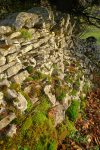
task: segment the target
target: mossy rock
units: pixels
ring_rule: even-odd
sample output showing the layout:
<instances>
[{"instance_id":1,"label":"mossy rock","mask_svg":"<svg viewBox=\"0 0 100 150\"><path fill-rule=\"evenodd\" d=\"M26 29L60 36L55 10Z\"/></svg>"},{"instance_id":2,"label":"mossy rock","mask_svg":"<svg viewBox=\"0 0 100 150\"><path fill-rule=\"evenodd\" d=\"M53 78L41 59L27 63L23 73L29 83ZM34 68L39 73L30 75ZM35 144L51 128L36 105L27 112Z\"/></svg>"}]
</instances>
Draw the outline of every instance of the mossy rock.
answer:
<instances>
[{"instance_id":1,"label":"mossy rock","mask_svg":"<svg viewBox=\"0 0 100 150\"><path fill-rule=\"evenodd\" d=\"M26 40L28 40L32 39L32 34L26 29L22 28L21 30L20 28L21 36L22 37Z\"/></svg>"}]
</instances>

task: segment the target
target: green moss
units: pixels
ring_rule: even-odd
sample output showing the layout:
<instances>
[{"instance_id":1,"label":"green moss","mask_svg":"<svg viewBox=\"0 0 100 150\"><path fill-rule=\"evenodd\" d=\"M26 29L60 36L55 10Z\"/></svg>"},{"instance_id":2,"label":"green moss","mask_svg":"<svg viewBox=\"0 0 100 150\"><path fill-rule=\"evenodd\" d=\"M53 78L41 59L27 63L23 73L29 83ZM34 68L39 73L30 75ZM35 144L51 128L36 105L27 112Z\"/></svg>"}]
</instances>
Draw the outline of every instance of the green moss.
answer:
<instances>
[{"instance_id":1,"label":"green moss","mask_svg":"<svg viewBox=\"0 0 100 150\"><path fill-rule=\"evenodd\" d=\"M25 82L33 81L33 78L31 77L27 77L25 80Z\"/></svg>"},{"instance_id":2,"label":"green moss","mask_svg":"<svg viewBox=\"0 0 100 150\"><path fill-rule=\"evenodd\" d=\"M34 150L44 150L44 146L40 140L37 144L35 144Z\"/></svg>"},{"instance_id":3,"label":"green moss","mask_svg":"<svg viewBox=\"0 0 100 150\"><path fill-rule=\"evenodd\" d=\"M42 124L46 121L47 121L47 118L45 114L39 111L37 112L36 113L33 117L33 123L37 125Z\"/></svg>"},{"instance_id":4,"label":"green moss","mask_svg":"<svg viewBox=\"0 0 100 150\"><path fill-rule=\"evenodd\" d=\"M77 90L73 89L70 94L72 96L76 96L77 92Z\"/></svg>"},{"instance_id":5,"label":"green moss","mask_svg":"<svg viewBox=\"0 0 100 150\"><path fill-rule=\"evenodd\" d=\"M88 83L85 83L83 87L83 92L87 94L88 93L90 88L89 87Z\"/></svg>"},{"instance_id":6,"label":"green moss","mask_svg":"<svg viewBox=\"0 0 100 150\"><path fill-rule=\"evenodd\" d=\"M11 83L10 88L13 89L18 92L19 91L21 90L21 85L17 83Z\"/></svg>"},{"instance_id":7,"label":"green moss","mask_svg":"<svg viewBox=\"0 0 100 150\"><path fill-rule=\"evenodd\" d=\"M68 131L68 135L70 135L76 132L76 128L75 127L74 122L70 121L67 117L66 120L66 126Z\"/></svg>"},{"instance_id":8,"label":"green moss","mask_svg":"<svg viewBox=\"0 0 100 150\"><path fill-rule=\"evenodd\" d=\"M34 69L33 71L33 66L28 66L26 69L28 72L28 73L32 74L30 73L33 73Z\"/></svg>"},{"instance_id":9,"label":"green moss","mask_svg":"<svg viewBox=\"0 0 100 150\"><path fill-rule=\"evenodd\" d=\"M68 108L66 112L68 116L71 121L76 121L76 119L77 119L79 115L79 112L80 108L79 110L80 106L80 102L76 100L73 100L70 107Z\"/></svg>"},{"instance_id":10,"label":"green moss","mask_svg":"<svg viewBox=\"0 0 100 150\"><path fill-rule=\"evenodd\" d=\"M65 88L60 86L56 86L55 89L55 94L58 101L60 101L64 100L64 99L66 95L66 89Z\"/></svg>"},{"instance_id":11,"label":"green moss","mask_svg":"<svg viewBox=\"0 0 100 150\"><path fill-rule=\"evenodd\" d=\"M57 150L57 142L55 141L51 141L49 145L48 150Z\"/></svg>"},{"instance_id":12,"label":"green moss","mask_svg":"<svg viewBox=\"0 0 100 150\"><path fill-rule=\"evenodd\" d=\"M32 125L32 117L31 116L27 118L24 123L22 127L22 130L23 132L29 129Z\"/></svg>"},{"instance_id":13,"label":"green moss","mask_svg":"<svg viewBox=\"0 0 100 150\"><path fill-rule=\"evenodd\" d=\"M27 40L32 38L32 34L26 29L22 28L24 29L20 29L21 34L21 38L22 37Z\"/></svg>"},{"instance_id":14,"label":"green moss","mask_svg":"<svg viewBox=\"0 0 100 150\"><path fill-rule=\"evenodd\" d=\"M41 98L41 103L37 106L37 110L41 110L39 111L44 112L46 113L51 106L50 102L49 102L47 97L43 96Z\"/></svg>"}]
</instances>

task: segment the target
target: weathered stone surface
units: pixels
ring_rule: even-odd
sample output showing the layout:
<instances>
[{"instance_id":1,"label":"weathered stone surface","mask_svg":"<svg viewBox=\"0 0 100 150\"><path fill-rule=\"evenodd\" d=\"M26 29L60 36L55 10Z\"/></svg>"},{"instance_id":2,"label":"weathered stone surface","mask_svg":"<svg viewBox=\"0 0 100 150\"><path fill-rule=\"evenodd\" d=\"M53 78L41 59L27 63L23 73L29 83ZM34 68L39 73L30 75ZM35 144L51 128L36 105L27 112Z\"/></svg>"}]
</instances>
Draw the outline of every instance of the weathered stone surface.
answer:
<instances>
[{"instance_id":1,"label":"weathered stone surface","mask_svg":"<svg viewBox=\"0 0 100 150\"><path fill-rule=\"evenodd\" d=\"M8 130L7 135L8 136L12 138L16 133L17 127L17 126L13 124L10 126L9 132Z\"/></svg>"},{"instance_id":2,"label":"weathered stone surface","mask_svg":"<svg viewBox=\"0 0 100 150\"><path fill-rule=\"evenodd\" d=\"M65 118L65 114L64 107L62 105L58 105L52 108L51 109L48 114L49 116L50 117L54 119L54 125L56 126L62 122Z\"/></svg>"},{"instance_id":3,"label":"weathered stone surface","mask_svg":"<svg viewBox=\"0 0 100 150\"><path fill-rule=\"evenodd\" d=\"M31 65L34 67L36 67L36 63L37 64L35 59L34 58L30 58L29 60Z\"/></svg>"},{"instance_id":4,"label":"weathered stone surface","mask_svg":"<svg viewBox=\"0 0 100 150\"><path fill-rule=\"evenodd\" d=\"M35 24L38 23L41 18L39 17L40 16L35 13L19 12L21 13L15 13L9 16L7 16L9 17L4 20L0 22L0 25L8 25L16 28L17 29L22 29L20 28L25 27L29 28L34 27Z\"/></svg>"},{"instance_id":5,"label":"weathered stone surface","mask_svg":"<svg viewBox=\"0 0 100 150\"><path fill-rule=\"evenodd\" d=\"M11 62L16 59L16 58L18 54L16 53L14 53L7 56L7 61L8 63Z\"/></svg>"},{"instance_id":6,"label":"weathered stone surface","mask_svg":"<svg viewBox=\"0 0 100 150\"><path fill-rule=\"evenodd\" d=\"M32 45L27 45L29 46L25 46L25 47L21 49L22 54L24 54L31 50L32 50L33 46L32 48Z\"/></svg>"},{"instance_id":7,"label":"weathered stone surface","mask_svg":"<svg viewBox=\"0 0 100 150\"><path fill-rule=\"evenodd\" d=\"M22 83L29 75L27 71L24 71L14 76L11 80L12 81L18 83Z\"/></svg>"},{"instance_id":8,"label":"weathered stone surface","mask_svg":"<svg viewBox=\"0 0 100 150\"><path fill-rule=\"evenodd\" d=\"M11 62L0 67L0 73L4 72L6 70L10 67L16 64L17 61L16 60L12 62Z\"/></svg>"},{"instance_id":9,"label":"weathered stone surface","mask_svg":"<svg viewBox=\"0 0 100 150\"><path fill-rule=\"evenodd\" d=\"M1 91L0 93L0 114L5 110L5 106L6 104L4 100L4 95Z\"/></svg>"},{"instance_id":10,"label":"weathered stone surface","mask_svg":"<svg viewBox=\"0 0 100 150\"><path fill-rule=\"evenodd\" d=\"M0 87L5 86L9 87L10 85L9 81L6 79L4 79L0 81Z\"/></svg>"},{"instance_id":11,"label":"weathered stone surface","mask_svg":"<svg viewBox=\"0 0 100 150\"><path fill-rule=\"evenodd\" d=\"M47 95L50 101L53 105L54 107L56 104L56 99L55 94L54 96L51 92L51 85L46 85L44 89L45 94Z\"/></svg>"},{"instance_id":12,"label":"weathered stone surface","mask_svg":"<svg viewBox=\"0 0 100 150\"><path fill-rule=\"evenodd\" d=\"M90 87L88 80L90 81L89 75L91 74L95 68L95 66L92 62L92 60L100 60L100 52L96 51L95 46L89 47L89 45L86 46L85 40L83 45L79 44L76 47L77 42L74 39L73 31L74 23L72 26L70 14L69 16L61 14L54 20L58 19L57 26L52 26L54 22L51 15L47 9L42 7L43 8L37 7L39 8L33 8L27 12L23 12L10 15L6 20L0 22L0 24L4 25L8 24L14 27L12 31L7 34L7 31L0 36L0 69L0 78L8 78L11 83L14 82L11 87L15 88L20 86L21 90L24 90L24 93L28 94L33 105L35 102L40 101L39 96L38 96L41 92L41 90L44 90L44 94L48 97L51 103L51 109L49 113L49 117L53 117L55 125L56 126L62 122L65 118L65 111L70 105L73 99L81 100L81 96L85 98L86 94L84 91L85 87L86 86ZM27 108L27 102L25 98L22 94L8 88L8 83L4 82L5 81L0 81L0 89L6 88L5 93L5 97L12 100L12 105L15 105L17 110L23 113ZM11 127L11 131L10 129L7 135L12 137L14 132L15 132L15 128ZM20 28L27 28L26 32L21 37L20 34L22 34ZM26 39L29 35L26 33L30 33L33 37L30 39ZM3 98L1 93L1 103L5 102L4 96ZM0 112L7 108L5 103ZM31 72L30 74L25 70L27 66L29 66L28 71ZM93 54L93 49L95 49L95 54ZM97 66L98 61L94 61ZM34 79L35 76L37 80L33 80ZM16 29L19 31L13 31ZM73 40L71 39L73 34ZM27 78L26 82L24 80ZM100 50L100 47L97 48Z\"/></svg>"},{"instance_id":13,"label":"weathered stone surface","mask_svg":"<svg viewBox=\"0 0 100 150\"><path fill-rule=\"evenodd\" d=\"M10 122L16 118L16 117L15 113L10 113L10 114L0 121L0 130L1 130L6 127L6 126L10 124Z\"/></svg>"},{"instance_id":14,"label":"weathered stone surface","mask_svg":"<svg viewBox=\"0 0 100 150\"><path fill-rule=\"evenodd\" d=\"M20 69L21 71L22 67L22 64L20 63L18 63L8 69L7 70L7 76L10 77L18 73Z\"/></svg>"},{"instance_id":15,"label":"weathered stone surface","mask_svg":"<svg viewBox=\"0 0 100 150\"><path fill-rule=\"evenodd\" d=\"M49 29L51 25L52 23L53 25L53 22L51 18L53 17L48 10L49 9L47 9L44 7L35 7L31 9L27 12L38 14L37 15L41 16L41 20L39 22L38 21L36 25L41 27L41 26Z\"/></svg>"},{"instance_id":16,"label":"weathered stone surface","mask_svg":"<svg viewBox=\"0 0 100 150\"><path fill-rule=\"evenodd\" d=\"M6 97L9 99L12 99L17 98L17 94L15 90L7 89L6 93Z\"/></svg>"},{"instance_id":17,"label":"weathered stone surface","mask_svg":"<svg viewBox=\"0 0 100 150\"><path fill-rule=\"evenodd\" d=\"M70 97L68 93L67 93L62 103L63 103L63 106L66 111L69 106L70 106L71 102L71 95Z\"/></svg>"},{"instance_id":18,"label":"weathered stone surface","mask_svg":"<svg viewBox=\"0 0 100 150\"><path fill-rule=\"evenodd\" d=\"M2 56L0 56L0 66L4 65L6 62L6 58Z\"/></svg>"},{"instance_id":19,"label":"weathered stone surface","mask_svg":"<svg viewBox=\"0 0 100 150\"><path fill-rule=\"evenodd\" d=\"M3 99L3 94L4 93L0 92L0 100Z\"/></svg>"},{"instance_id":20,"label":"weathered stone surface","mask_svg":"<svg viewBox=\"0 0 100 150\"><path fill-rule=\"evenodd\" d=\"M15 32L11 34L9 38L11 39L19 37L21 34L21 32Z\"/></svg>"},{"instance_id":21,"label":"weathered stone surface","mask_svg":"<svg viewBox=\"0 0 100 150\"><path fill-rule=\"evenodd\" d=\"M18 101L16 102L14 102L14 104L17 108L18 109L22 112L24 112L27 108L27 101L24 96L20 93L18 93L17 98Z\"/></svg>"},{"instance_id":22,"label":"weathered stone surface","mask_svg":"<svg viewBox=\"0 0 100 150\"><path fill-rule=\"evenodd\" d=\"M10 33L12 31L11 28L12 27L6 26L0 26L0 33L1 35L4 34Z\"/></svg>"},{"instance_id":23,"label":"weathered stone surface","mask_svg":"<svg viewBox=\"0 0 100 150\"><path fill-rule=\"evenodd\" d=\"M11 54L18 51L20 49L20 45L19 44L15 44L9 47L7 48L9 49L1 49L0 47L0 54L3 56L7 56L5 55Z\"/></svg>"}]
</instances>

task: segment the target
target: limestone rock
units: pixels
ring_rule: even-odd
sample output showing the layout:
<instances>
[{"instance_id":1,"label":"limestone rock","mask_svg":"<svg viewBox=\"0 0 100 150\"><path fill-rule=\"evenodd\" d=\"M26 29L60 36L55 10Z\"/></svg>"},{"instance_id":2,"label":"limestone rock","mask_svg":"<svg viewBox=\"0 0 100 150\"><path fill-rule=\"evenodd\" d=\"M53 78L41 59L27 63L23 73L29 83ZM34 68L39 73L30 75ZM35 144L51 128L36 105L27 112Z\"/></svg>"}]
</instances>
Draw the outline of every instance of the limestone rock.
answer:
<instances>
[{"instance_id":1,"label":"limestone rock","mask_svg":"<svg viewBox=\"0 0 100 150\"><path fill-rule=\"evenodd\" d=\"M26 47L21 49L22 54L24 54L31 50L32 50L33 46L32 48L32 45L27 45L29 46L24 46Z\"/></svg>"},{"instance_id":2,"label":"limestone rock","mask_svg":"<svg viewBox=\"0 0 100 150\"><path fill-rule=\"evenodd\" d=\"M10 127L9 131L7 132L7 136L11 137L12 138L16 133L17 128L16 125L12 124Z\"/></svg>"},{"instance_id":3,"label":"limestone rock","mask_svg":"<svg viewBox=\"0 0 100 150\"><path fill-rule=\"evenodd\" d=\"M0 47L0 54L3 56L7 56L5 55L11 54L15 52L18 52L19 48L20 50L20 45L19 44L16 44L12 45L7 47L9 48L5 49L3 48L1 49Z\"/></svg>"},{"instance_id":4,"label":"limestone rock","mask_svg":"<svg viewBox=\"0 0 100 150\"><path fill-rule=\"evenodd\" d=\"M15 13L11 15L10 15L5 19L0 22L0 25L6 25L4 26L8 25L12 27L15 27L17 29L22 29L20 28L25 27L29 28L34 27L34 26L38 21L39 23L40 17L41 16L39 16L35 13L19 12L21 13Z\"/></svg>"},{"instance_id":5,"label":"limestone rock","mask_svg":"<svg viewBox=\"0 0 100 150\"><path fill-rule=\"evenodd\" d=\"M53 22L51 18L51 16L53 17L51 14L50 16L50 12L48 11L49 10L44 7L35 7L31 9L27 12L38 14L37 15L41 16L41 20L39 22L38 21L36 25L41 27L41 26L46 28L49 29L51 25L52 23L53 25Z\"/></svg>"},{"instance_id":6,"label":"limestone rock","mask_svg":"<svg viewBox=\"0 0 100 150\"><path fill-rule=\"evenodd\" d=\"M0 92L0 100L3 99L3 94L4 93Z\"/></svg>"},{"instance_id":7,"label":"limestone rock","mask_svg":"<svg viewBox=\"0 0 100 150\"><path fill-rule=\"evenodd\" d=\"M34 58L30 58L29 60L31 65L34 67L36 66L36 60Z\"/></svg>"},{"instance_id":8,"label":"limestone rock","mask_svg":"<svg viewBox=\"0 0 100 150\"><path fill-rule=\"evenodd\" d=\"M0 56L0 66L4 65L6 62L6 58L2 56Z\"/></svg>"},{"instance_id":9,"label":"limestone rock","mask_svg":"<svg viewBox=\"0 0 100 150\"><path fill-rule=\"evenodd\" d=\"M7 72L7 76L10 77L11 77L19 72L19 70L23 69L22 68L22 64L20 63L18 63L8 69Z\"/></svg>"},{"instance_id":10,"label":"limestone rock","mask_svg":"<svg viewBox=\"0 0 100 150\"><path fill-rule=\"evenodd\" d=\"M0 92L0 114L5 110L5 106L6 104L4 100L4 96L2 92Z\"/></svg>"},{"instance_id":11,"label":"limestone rock","mask_svg":"<svg viewBox=\"0 0 100 150\"><path fill-rule=\"evenodd\" d=\"M56 104L56 99L55 94L54 96L51 92L51 85L46 85L44 89L45 94L47 95L50 101L53 105L54 107Z\"/></svg>"},{"instance_id":12,"label":"limestone rock","mask_svg":"<svg viewBox=\"0 0 100 150\"><path fill-rule=\"evenodd\" d=\"M15 90L7 89L6 93L6 97L9 99L17 98L17 94Z\"/></svg>"},{"instance_id":13,"label":"limestone rock","mask_svg":"<svg viewBox=\"0 0 100 150\"><path fill-rule=\"evenodd\" d=\"M11 39L19 37L21 34L21 32L15 32L11 34L9 38Z\"/></svg>"},{"instance_id":14,"label":"limestone rock","mask_svg":"<svg viewBox=\"0 0 100 150\"><path fill-rule=\"evenodd\" d=\"M12 27L6 26L0 26L0 33L1 35L9 33L12 31L11 28Z\"/></svg>"},{"instance_id":15,"label":"limestone rock","mask_svg":"<svg viewBox=\"0 0 100 150\"><path fill-rule=\"evenodd\" d=\"M6 126L10 124L10 122L16 118L16 117L15 113L10 113L9 115L4 118L0 121L0 130L1 130L6 127Z\"/></svg>"},{"instance_id":16,"label":"limestone rock","mask_svg":"<svg viewBox=\"0 0 100 150\"><path fill-rule=\"evenodd\" d=\"M70 106L71 102L71 96L67 95L69 94L67 93L63 101L63 106L66 111L69 106Z\"/></svg>"},{"instance_id":17,"label":"limestone rock","mask_svg":"<svg viewBox=\"0 0 100 150\"><path fill-rule=\"evenodd\" d=\"M56 123L54 125L56 126L62 122L62 120L63 122L65 118L65 114L64 107L63 106L59 104L59 105L56 106L52 108L51 109L48 114L49 116L50 117L54 119L54 123Z\"/></svg>"},{"instance_id":18,"label":"limestone rock","mask_svg":"<svg viewBox=\"0 0 100 150\"><path fill-rule=\"evenodd\" d=\"M0 81L0 87L5 86L9 87L10 85L10 81L6 80L8 79L4 79Z\"/></svg>"},{"instance_id":19,"label":"limestone rock","mask_svg":"<svg viewBox=\"0 0 100 150\"><path fill-rule=\"evenodd\" d=\"M29 73L26 71L24 71L18 74L13 77L12 77L11 81L18 83L22 84L21 83L29 76Z\"/></svg>"},{"instance_id":20,"label":"limestone rock","mask_svg":"<svg viewBox=\"0 0 100 150\"><path fill-rule=\"evenodd\" d=\"M14 61L13 61L0 67L0 73L4 72L6 70L10 67L16 64L17 60L16 60Z\"/></svg>"},{"instance_id":21,"label":"limestone rock","mask_svg":"<svg viewBox=\"0 0 100 150\"><path fill-rule=\"evenodd\" d=\"M8 63L11 62L16 59L17 55L17 53L14 53L7 56L7 61Z\"/></svg>"},{"instance_id":22,"label":"limestone rock","mask_svg":"<svg viewBox=\"0 0 100 150\"><path fill-rule=\"evenodd\" d=\"M16 102L14 102L14 104L17 108L18 109L22 112L24 112L27 108L27 101L24 96L20 93L18 93L17 98L18 101Z\"/></svg>"}]
</instances>

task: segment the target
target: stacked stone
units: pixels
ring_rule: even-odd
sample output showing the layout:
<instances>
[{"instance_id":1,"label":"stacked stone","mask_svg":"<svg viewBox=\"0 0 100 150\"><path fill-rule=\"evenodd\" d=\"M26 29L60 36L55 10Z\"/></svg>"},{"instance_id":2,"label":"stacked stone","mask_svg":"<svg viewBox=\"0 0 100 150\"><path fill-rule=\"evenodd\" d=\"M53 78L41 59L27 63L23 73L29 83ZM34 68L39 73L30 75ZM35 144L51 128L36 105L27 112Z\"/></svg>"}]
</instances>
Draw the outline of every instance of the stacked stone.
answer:
<instances>
[{"instance_id":1,"label":"stacked stone","mask_svg":"<svg viewBox=\"0 0 100 150\"><path fill-rule=\"evenodd\" d=\"M80 97L85 95L82 92L86 82L90 88L90 80L86 79L84 74L90 75L90 71L86 64L90 62L88 58L81 53L79 47L75 47L75 44L73 40L73 32L75 25L71 23L71 15L62 15L58 24L52 20L50 14L46 8L34 8L26 12L22 12L18 14L13 14L4 20L0 22L0 77L1 81L0 82L0 86L6 85L7 89L6 90L6 95L8 99L16 99L19 101L13 101L13 105L19 110L23 113L27 108L27 102L24 96L19 92L10 89L8 84L11 84L11 82L15 82L21 85L23 82L29 75L26 68L31 65L35 70L42 72L43 74L50 75L51 77L56 75L63 83L66 77L69 73L71 77L71 75L75 71L72 83L64 83L70 90L66 94L65 98L63 100L62 104L57 101L56 94L52 93L53 85L45 83L44 86L44 92L48 97L52 105L52 109L56 111L55 120L55 126L63 121L65 117L65 112L70 105L72 100L75 99L80 100ZM5 125L1 127L1 129L7 126L17 116L10 114L11 119L7 122L5 121L9 116L9 115L5 117L0 121L0 125L3 121ZM0 112L6 111L5 106L6 108L5 97L2 95L5 93L1 92L0 95L0 103L2 106ZM74 82L77 82L78 79L79 84L80 82L77 93L74 96L70 94L74 91L73 90ZM22 36L22 29L26 29L24 30L31 34L31 38L26 39L26 38ZM12 136L11 132L15 132L16 127L13 125L10 130L8 134ZM84 71L82 73L81 71L84 67ZM30 89L30 85L26 88ZM35 101L39 99L35 97ZM80 66L76 65L80 63ZM84 62L85 59L85 64Z\"/></svg>"}]
</instances>

